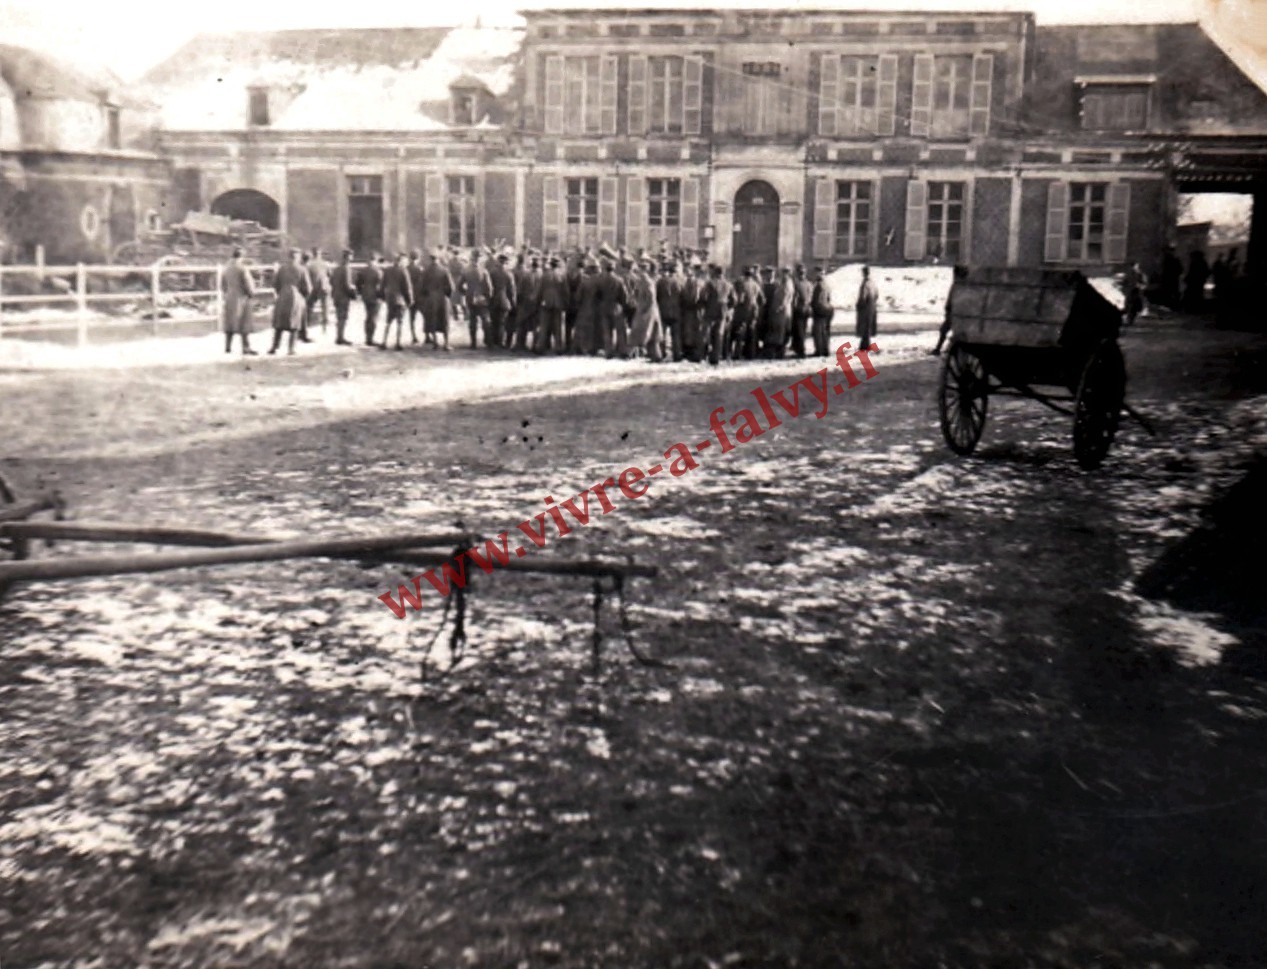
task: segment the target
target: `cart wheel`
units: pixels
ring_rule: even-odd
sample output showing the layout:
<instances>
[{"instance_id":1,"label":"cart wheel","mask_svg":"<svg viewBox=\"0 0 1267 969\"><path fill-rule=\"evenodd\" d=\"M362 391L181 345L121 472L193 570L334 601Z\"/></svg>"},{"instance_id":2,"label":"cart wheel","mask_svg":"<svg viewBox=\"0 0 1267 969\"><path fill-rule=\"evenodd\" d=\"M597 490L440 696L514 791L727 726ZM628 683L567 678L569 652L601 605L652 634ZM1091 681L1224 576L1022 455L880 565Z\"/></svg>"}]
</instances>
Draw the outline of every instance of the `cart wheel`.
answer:
<instances>
[{"instance_id":1,"label":"cart wheel","mask_svg":"<svg viewBox=\"0 0 1267 969\"><path fill-rule=\"evenodd\" d=\"M968 455L973 452L982 434L988 409L989 384L985 368L979 357L961 345L952 343L943 363L940 384L939 399L941 428L945 439L951 450L960 455Z\"/></svg>"},{"instance_id":2,"label":"cart wheel","mask_svg":"<svg viewBox=\"0 0 1267 969\"><path fill-rule=\"evenodd\" d=\"M1075 458L1081 467L1089 470L1099 467L1107 454L1117 430L1124 401L1126 380L1124 360L1117 343L1105 343L1095 351L1084 368L1075 398L1073 436Z\"/></svg>"},{"instance_id":3,"label":"cart wheel","mask_svg":"<svg viewBox=\"0 0 1267 969\"><path fill-rule=\"evenodd\" d=\"M28 539L0 537L0 561L11 559L18 560L26 559L29 554L29 543ZM16 496L4 478L0 475L0 504L11 504L17 501Z\"/></svg>"}]
</instances>

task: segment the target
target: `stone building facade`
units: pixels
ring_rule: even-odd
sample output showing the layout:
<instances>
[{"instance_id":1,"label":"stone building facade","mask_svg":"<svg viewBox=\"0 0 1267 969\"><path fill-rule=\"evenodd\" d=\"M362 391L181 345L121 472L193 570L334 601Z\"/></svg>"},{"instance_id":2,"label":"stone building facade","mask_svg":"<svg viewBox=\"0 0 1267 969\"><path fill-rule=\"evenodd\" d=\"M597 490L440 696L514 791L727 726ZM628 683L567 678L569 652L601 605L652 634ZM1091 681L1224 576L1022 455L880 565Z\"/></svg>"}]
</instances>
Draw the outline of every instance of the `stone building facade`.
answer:
<instances>
[{"instance_id":1,"label":"stone building facade","mask_svg":"<svg viewBox=\"0 0 1267 969\"><path fill-rule=\"evenodd\" d=\"M653 248L663 242L704 250L722 264L970 262L975 264L1077 266L1097 271L1135 259L1152 268L1171 235L1179 191L1236 191L1256 197L1250 264L1267 269L1267 85L1198 24L1048 27L1024 13L882 13L799 10L559 10L525 12L525 28L254 32L199 38L149 75L143 91L159 108L158 150L171 168L171 212L205 208L285 230L296 244L383 251L504 241L552 247L603 242Z\"/></svg>"},{"instance_id":2,"label":"stone building facade","mask_svg":"<svg viewBox=\"0 0 1267 969\"><path fill-rule=\"evenodd\" d=\"M48 263L107 262L118 245L134 240L144 225L161 223L168 217L169 167L152 147L152 119L146 105L125 94L115 78L93 78L30 50L0 44L0 261L31 261L40 246Z\"/></svg>"}]
</instances>

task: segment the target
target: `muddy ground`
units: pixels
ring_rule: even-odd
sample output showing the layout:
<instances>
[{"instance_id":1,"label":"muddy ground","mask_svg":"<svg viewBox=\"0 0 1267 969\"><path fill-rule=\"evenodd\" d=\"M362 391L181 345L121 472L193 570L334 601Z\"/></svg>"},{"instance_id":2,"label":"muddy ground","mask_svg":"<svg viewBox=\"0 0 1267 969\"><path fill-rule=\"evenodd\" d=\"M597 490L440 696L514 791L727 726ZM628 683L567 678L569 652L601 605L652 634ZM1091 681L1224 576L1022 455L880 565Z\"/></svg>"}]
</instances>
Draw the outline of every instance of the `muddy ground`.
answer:
<instances>
[{"instance_id":1,"label":"muddy ground","mask_svg":"<svg viewBox=\"0 0 1267 969\"><path fill-rule=\"evenodd\" d=\"M585 581L503 574L477 580L470 602L468 650L448 676L421 679L420 664L443 615L439 598L402 622L375 599L409 573L392 567L306 561L14 587L0 605L0 966L11 967L713 967L1222 967L1267 965L1267 791L1265 639L1254 579L1263 529L1256 473L1267 445L1267 339L1164 320L1125 337L1132 401L1158 425L1155 439L1128 425L1102 471L1083 473L1072 460L1068 421L1027 402L995 400L979 456L958 460L939 439L928 331L880 338L879 376L833 400L827 417L797 419L671 480L536 554L558 558L627 554L660 567L659 579L630 583L628 613L638 645L674 668L646 669L623 648L612 595L604 600L605 653L597 676L589 669L592 595ZM24 490L60 488L74 516L300 534L377 532L454 524L493 534L633 463L647 468L673 442L703 440L712 408L750 406L752 388L781 389L815 368L798 361L707 368L361 351L289 359L221 360L159 368L0 373L0 472ZM449 665L442 634L430 667Z\"/></svg>"}]
</instances>

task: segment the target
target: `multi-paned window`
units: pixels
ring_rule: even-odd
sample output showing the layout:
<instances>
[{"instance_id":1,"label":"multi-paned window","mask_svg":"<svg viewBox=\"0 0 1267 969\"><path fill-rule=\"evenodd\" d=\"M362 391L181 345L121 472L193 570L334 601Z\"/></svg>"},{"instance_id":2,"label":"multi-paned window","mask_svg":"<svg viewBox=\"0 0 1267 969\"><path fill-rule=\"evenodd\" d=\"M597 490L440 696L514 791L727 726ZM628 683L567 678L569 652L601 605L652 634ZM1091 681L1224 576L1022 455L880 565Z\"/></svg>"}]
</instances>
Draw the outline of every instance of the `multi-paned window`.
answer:
<instances>
[{"instance_id":1,"label":"multi-paned window","mask_svg":"<svg viewBox=\"0 0 1267 969\"><path fill-rule=\"evenodd\" d=\"M934 65L932 136L936 138L967 137L969 131L973 59L971 55L935 56Z\"/></svg>"},{"instance_id":2,"label":"multi-paned window","mask_svg":"<svg viewBox=\"0 0 1267 969\"><path fill-rule=\"evenodd\" d=\"M1087 130L1134 131L1146 129L1148 124L1149 90L1146 85L1088 85L1084 92L1082 100L1082 127Z\"/></svg>"},{"instance_id":3,"label":"multi-paned window","mask_svg":"<svg viewBox=\"0 0 1267 969\"><path fill-rule=\"evenodd\" d=\"M679 56L653 56L648 59L648 84L647 131L654 133L679 133L683 132L684 74L684 59Z\"/></svg>"},{"instance_id":4,"label":"multi-paned window","mask_svg":"<svg viewBox=\"0 0 1267 969\"><path fill-rule=\"evenodd\" d=\"M927 198L926 243L926 255L943 263L958 263L962 258L963 223L965 187L963 182L929 182Z\"/></svg>"},{"instance_id":5,"label":"multi-paned window","mask_svg":"<svg viewBox=\"0 0 1267 969\"><path fill-rule=\"evenodd\" d=\"M476 245L476 216L477 204L475 178L469 175L447 177L447 238L450 245L468 247Z\"/></svg>"},{"instance_id":6,"label":"multi-paned window","mask_svg":"<svg viewBox=\"0 0 1267 969\"><path fill-rule=\"evenodd\" d=\"M567 134L596 134L601 132L600 58L596 56L564 58L564 129Z\"/></svg>"},{"instance_id":7,"label":"multi-paned window","mask_svg":"<svg viewBox=\"0 0 1267 969\"><path fill-rule=\"evenodd\" d=\"M677 232L681 223L681 180L676 178L652 178L647 180L647 224L653 236L676 241Z\"/></svg>"},{"instance_id":8,"label":"multi-paned window","mask_svg":"<svg viewBox=\"0 0 1267 969\"><path fill-rule=\"evenodd\" d=\"M595 178L565 178L564 182L565 194L564 244L569 245L591 245L597 241L599 217L599 180Z\"/></svg>"},{"instance_id":9,"label":"multi-paned window","mask_svg":"<svg viewBox=\"0 0 1267 969\"><path fill-rule=\"evenodd\" d=\"M777 134L781 127L780 113L782 109L781 87L782 63L772 62L743 62L742 69L744 84L744 103L743 108L744 130L745 134L762 135Z\"/></svg>"},{"instance_id":10,"label":"multi-paned window","mask_svg":"<svg viewBox=\"0 0 1267 969\"><path fill-rule=\"evenodd\" d=\"M983 52L978 54L945 55L919 54L915 56L909 131L913 136L952 139L989 135L994 67L993 53Z\"/></svg>"},{"instance_id":11,"label":"multi-paned window","mask_svg":"<svg viewBox=\"0 0 1267 969\"><path fill-rule=\"evenodd\" d=\"M837 181L836 186L835 240L835 255L839 257L864 257L868 254L871 222L871 200L872 184L868 181Z\"/></svg>"},{"instance_id":12,"label":"multi-paned window","mask_svg":"<svg viewBox=\"0 0 1267 969\"><path fill-rule=\"evenodd\" d=\"M840 60L840 100L837 113L838 135L876 134L876 99L878 57L843 56Z\"/></svg>"},{"instance_id":13,"label":"multi-paned window","mask_svg":"<svg viewBox=\"0 0 1267 969\"><path fill-rule=\"evenodd\" d=\"M1103 183L1072 183L1069 187L1069 202L1066 243L1066 259L1070 261L1099 263L1105 260L1105 234L1107 207L1107 185Z\"/></svg>"}]
</instances>

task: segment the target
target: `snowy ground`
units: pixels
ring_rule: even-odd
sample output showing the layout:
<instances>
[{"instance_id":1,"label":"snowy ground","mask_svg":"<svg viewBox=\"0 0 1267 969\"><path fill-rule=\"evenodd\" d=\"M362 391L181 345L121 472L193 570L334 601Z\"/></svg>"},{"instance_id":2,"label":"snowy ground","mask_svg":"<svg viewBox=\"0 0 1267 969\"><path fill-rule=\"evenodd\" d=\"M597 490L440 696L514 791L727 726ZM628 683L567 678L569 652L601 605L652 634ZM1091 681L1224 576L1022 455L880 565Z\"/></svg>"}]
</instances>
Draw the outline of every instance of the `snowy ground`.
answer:
<instances>
[{"instance_id":1,"label":"snowy ground","mask_svg":"<svg viewBox=\"0 0 1267 969\"><path fill-rule=\"evenodd\" d=\"M480 582L471 603L469 650L446 679L422 681L418 666L440 621L439 600L402 622L375 600L401 571L307 561L14 589L0 611L0 962L6 966L838 966L1251 966L1267 939L1247 904L1267 887L1261 737L1267 690L1241 663L1264 645L1261 631L1139 596L1135 578L1203 522L1203 512L1267 447L1261 338L1152 327L1127 334L1132 399L1160 428L1156 439L1127 427L1101 473L1076 469L1066 420L1024 402L995 401L979 457L955 460L939 440L928 329L881 340L880 375L836 402L826 418L791 421L727 455L707 451L699 468L575 532L542 555L630 554L663 572L631 587L630 616L641 648L678 664L658 672L631 663L609 612L603 674L588 676L591 606L585 583L502 574ZM750 406L752 388L783 388L820 365L806 360L704 367L361 351L268 361L194 362L1 374L6 477L61 487L75 516L308 534L464 525L492 534L630 464L649 465L671 442L704 437L710 410Z\"/></svg>"}]
</instances>

